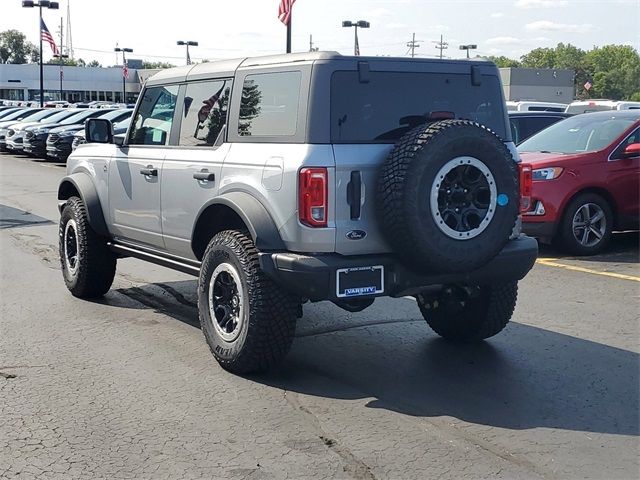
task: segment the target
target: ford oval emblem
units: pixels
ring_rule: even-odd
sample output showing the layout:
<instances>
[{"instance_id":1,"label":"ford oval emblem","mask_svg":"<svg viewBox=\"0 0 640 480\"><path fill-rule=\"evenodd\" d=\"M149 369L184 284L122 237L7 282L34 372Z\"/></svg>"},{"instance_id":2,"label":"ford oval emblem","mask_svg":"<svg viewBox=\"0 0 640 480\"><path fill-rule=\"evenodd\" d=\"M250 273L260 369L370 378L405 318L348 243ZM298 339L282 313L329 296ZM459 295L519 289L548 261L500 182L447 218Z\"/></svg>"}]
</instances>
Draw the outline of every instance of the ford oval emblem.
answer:
<instances>
[{"instance_id":1,"label":"ford oval emblem","mask_svg":"<svg viewBox=\"0 0 640 480\"><path fill-rule=\"evenodd\" d=\"M365 231L361 230L352 230L346 233L346 238L350 240L360 240L365 238L367 234Z\"/></svg>"}]
</instances>

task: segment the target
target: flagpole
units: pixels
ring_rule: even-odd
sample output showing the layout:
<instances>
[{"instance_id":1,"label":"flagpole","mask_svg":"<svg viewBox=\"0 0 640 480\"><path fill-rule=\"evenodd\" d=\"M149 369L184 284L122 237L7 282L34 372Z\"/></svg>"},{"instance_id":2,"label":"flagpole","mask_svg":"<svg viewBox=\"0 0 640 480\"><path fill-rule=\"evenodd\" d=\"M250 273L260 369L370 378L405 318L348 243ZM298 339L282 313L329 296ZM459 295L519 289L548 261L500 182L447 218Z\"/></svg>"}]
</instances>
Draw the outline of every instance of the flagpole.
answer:
<instances>
[{"instance_id":1,"label":"flagpole","mask_svg":"<svg viewBox=\"0 0 640 480\"><path fill-rule=\"evenodd\" d=\"M39 16L40 20L39 27L39 35L40 39L39 46L39 54L40 86L39 84L40 90L40 106L42 109L44 102L44 93L43 70L43 55L42 32L42 5L40 2L38 6L39 8Z\"/></svg>"},{"instance_id":2,"label":"flagpole","mask_svg":"<svg viewBox=\"0 0 640 480\"><path fill-rule=\"evenodd\" d=\"M292 21L292 14L291 12L289 19L289 21L287 25L287 38L286 43L287 41L286 48L286 53L291 53L291 35L292 31L291 27Z\"/></svg>"}]
</instances>

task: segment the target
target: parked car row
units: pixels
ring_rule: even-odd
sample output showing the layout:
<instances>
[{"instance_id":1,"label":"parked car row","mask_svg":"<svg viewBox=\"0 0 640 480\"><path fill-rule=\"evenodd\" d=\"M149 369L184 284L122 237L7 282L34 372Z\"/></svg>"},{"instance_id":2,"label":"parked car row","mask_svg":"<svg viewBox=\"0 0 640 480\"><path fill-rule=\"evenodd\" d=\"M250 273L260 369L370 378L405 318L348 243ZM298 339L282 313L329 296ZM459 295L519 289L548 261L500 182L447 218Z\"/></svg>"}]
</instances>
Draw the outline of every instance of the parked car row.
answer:
<instances>
[{"instance_id":1,"label":"parked car row","mask_svg":"<svg viewBox=\"0 0 640 480\"><path fill-rule=\"evenodd\" d=\"M83 131L85 121L90 118L102 118L110 120L117 128L121 122L129 119L133 111L131 108L120 108L116 109L104 108L79 109L75 108L53 109L34 107L11 107L0 110L0 151L8 151L14 153L22 153L32 156L44 158L50 157L64 162L71 152L75 133Z\"/></svg>"}]
</instances>

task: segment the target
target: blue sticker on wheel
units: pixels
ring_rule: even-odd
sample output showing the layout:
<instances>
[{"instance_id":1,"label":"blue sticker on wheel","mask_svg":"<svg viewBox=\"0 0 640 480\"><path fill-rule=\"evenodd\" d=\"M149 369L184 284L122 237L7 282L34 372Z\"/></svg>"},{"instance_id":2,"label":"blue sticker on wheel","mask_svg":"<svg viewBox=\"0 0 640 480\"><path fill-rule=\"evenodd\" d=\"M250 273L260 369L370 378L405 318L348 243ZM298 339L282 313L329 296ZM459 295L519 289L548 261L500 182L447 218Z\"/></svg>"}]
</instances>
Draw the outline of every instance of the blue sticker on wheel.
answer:
<instances>
[{"instance_id":1,"label":"blue sticker on wheel","mask_svg":"<svg viewBox=\"0 0 640 480\"><path fill-rule=\"evenodd\" d=\"M509 203L509 199L507 195L505 194L499 194L497 198L497 204L500 206L505 206Z\"/></svg>"}]
</instances>

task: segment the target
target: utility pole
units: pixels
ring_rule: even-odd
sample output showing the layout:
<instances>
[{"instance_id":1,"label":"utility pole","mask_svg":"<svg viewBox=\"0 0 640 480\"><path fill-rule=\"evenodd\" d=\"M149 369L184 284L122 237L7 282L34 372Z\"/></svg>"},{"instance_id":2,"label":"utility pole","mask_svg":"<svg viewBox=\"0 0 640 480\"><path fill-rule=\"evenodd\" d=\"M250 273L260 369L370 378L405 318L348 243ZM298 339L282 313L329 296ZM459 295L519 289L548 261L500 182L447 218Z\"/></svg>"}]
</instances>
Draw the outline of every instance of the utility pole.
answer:
<instances>
[{"instance_id":1,"label":"utility pole","mask_svg":"<svg viewBox=\"0 0 640 480\"><path fill-rule=\"evenodd\" d=\"M421 41L420 40L416 41L415 38L415 33L413 33L411 41L407 43L407 45L410 49L411 53L411 57L414 58L415 56L415 48L417 48L421 46L417 43Z\"/></svg>"},{"instance_id":2,"label":"utility pole","mask_svg":"<svg viewBox=\"0 0 640 480\"><path fill-rule=\"evenodd\" d=\"M439 58L443 60L443 50L444 50L448 48L448 43L443 41L443 35L440 36L440 42L434 41L431 43L435 43L435 48L439 49L440 53Z\"/></svg>"}]
</instances>

